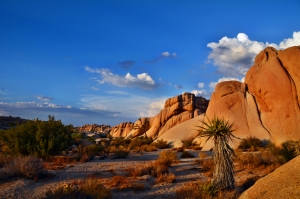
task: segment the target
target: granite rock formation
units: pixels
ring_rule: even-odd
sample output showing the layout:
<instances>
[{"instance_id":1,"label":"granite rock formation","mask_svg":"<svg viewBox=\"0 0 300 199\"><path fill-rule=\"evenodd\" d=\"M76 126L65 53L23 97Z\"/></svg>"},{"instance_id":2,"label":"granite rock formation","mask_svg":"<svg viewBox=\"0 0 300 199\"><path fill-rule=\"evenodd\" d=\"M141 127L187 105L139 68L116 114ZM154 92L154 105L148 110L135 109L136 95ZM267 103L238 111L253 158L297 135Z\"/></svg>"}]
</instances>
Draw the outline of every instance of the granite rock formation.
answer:
<instances>
[{"instance_id":1,"label":"granite rock formation","mask_svg":"<svg viewBox=\"0 0 300 199\"><path fill-rule=\"evenodd\" d=\"M278 145L287 140L292 139L300 139L300 103L299 99L300 95L300 45L283 50L277 50L271 47L268 47L257 55L254 64L249 70L246 75L244 83L234 81L222 82L217 85L214 92L211 97L210 103L206 113L208 119L217 116L226 119L234 123L234 133L237 137L244 138L250 136L254 136L260 139L270 140ZM238 142L232 145L236 146Z\"/></svg>"},{"instance_id":2,"label":"granite rock formation","mask_svg":"<svg viewBox=\"0 0 300 199\"><path fill-rule=\"evenodd\" d=\"M125 128L124 129L124 124L120 124L116 127L112 127L121 131L115 131L113 130L111 134L113 137L117 137L122 136L128 138L132 138L143 135L154 138L154 139L158 138L171 128L181 123L197 116L205 112L207 108L209 101L201 97L197 97L193 94L189 93L183 93L183 94L167 99L164 106L164 109L159 112L156 116L147 118L140 118L132 125L130 131L127 130L131 127Z\"/></svg>"}]
</instances>

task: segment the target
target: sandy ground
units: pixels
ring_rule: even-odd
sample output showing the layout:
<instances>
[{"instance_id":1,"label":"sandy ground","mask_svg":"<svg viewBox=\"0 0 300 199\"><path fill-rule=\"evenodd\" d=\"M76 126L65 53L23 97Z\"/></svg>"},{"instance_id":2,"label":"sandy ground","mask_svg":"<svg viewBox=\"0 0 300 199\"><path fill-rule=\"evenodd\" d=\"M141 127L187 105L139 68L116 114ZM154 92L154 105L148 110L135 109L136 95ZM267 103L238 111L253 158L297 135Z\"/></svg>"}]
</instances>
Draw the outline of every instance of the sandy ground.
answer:
<instances>
[{"instance_id":1,"label":"sandy ground","mask_svg":"<svg viewBox=\"0 0 300 199\"><path fill-rule=\"evenodd\" d=\"M125 175L124 169L131 167L135 167L157 158L160 151L154 152L145 152L143 155L139 154L130 154L127 159L110 159L108 158L103 160L95 159L86 163L78 163L72 167L66 167L65 169L57 171L51 171L56 175L52 178L39 179L37 182L29 179L19 178L0 184L0 198L6 199L11 198L24 198L28 199L39 198L45 194L50 189L54 189L63 184L76 180L85 178L90 175L96 176L102 178L109 179L115 175ZM182 186L186 182L201 180L205 181L209 179L204 174L200 172L200 165L195 163L195 158L188 159L181 159L179 164L172 165L169 169L176 177L175 183L165 183L155 184L155 178L148 176L142 177L139 179L144 186L142 190L138 191L127 189L120 190L116 189L112 189L112 199L119 199L129 198L134 199L145 199L149 198L153 199L168 198L168 199L175 198L175 190ZM251 175L255 176L254 172L238 171L239 175L236 176L237 183L244 181L246 176L251 177ZM198 158L199 151L190 151ZM211 151L206 153L210 155ZM181 155L179 152L178 157Z\"/></svg>"}]
</instances>

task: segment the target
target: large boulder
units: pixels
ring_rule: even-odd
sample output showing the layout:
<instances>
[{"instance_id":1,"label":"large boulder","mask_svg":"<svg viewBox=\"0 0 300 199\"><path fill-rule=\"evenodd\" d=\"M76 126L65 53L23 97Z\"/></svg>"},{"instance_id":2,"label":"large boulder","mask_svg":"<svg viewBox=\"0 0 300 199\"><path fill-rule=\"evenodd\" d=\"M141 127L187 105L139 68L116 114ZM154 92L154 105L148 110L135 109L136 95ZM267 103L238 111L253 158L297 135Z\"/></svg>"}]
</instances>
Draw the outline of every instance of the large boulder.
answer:
<instances>
[{"instance_id":1,"label":"large boulder","mask_svg":"<svg viewBox=\"0 0 300 199\"><path fill-rule=\"evenodd\" d=\"M260 139L270 140L279 145L283 142L290 139L300 139L300 135L299 131L300 127L299 93L300 89L300 47L296 46L283 50L278 51L271 47L267 48L258 54L253 65L246 74L245 83L234 81L221 82L216 87L214 92L211 97L210 103L206 112L207 117L211 119L215 116L228 120L233 123L234 135L240 138L254 136ZM236 140L232 146L236 147L240 141Z\"/></svg>"},{"instance_id":2,"label":"large boulder","mask_svg":"<svg viewBox=\"0 0 300 199\"><path fill-rule=\"evenodd\" d=\"M273 172L266 176L260 179L251 187L242 194L238 199L278 199L289 198L293 199L300 198L300 155L277 169Z\"/></svg>"}]
</instances>

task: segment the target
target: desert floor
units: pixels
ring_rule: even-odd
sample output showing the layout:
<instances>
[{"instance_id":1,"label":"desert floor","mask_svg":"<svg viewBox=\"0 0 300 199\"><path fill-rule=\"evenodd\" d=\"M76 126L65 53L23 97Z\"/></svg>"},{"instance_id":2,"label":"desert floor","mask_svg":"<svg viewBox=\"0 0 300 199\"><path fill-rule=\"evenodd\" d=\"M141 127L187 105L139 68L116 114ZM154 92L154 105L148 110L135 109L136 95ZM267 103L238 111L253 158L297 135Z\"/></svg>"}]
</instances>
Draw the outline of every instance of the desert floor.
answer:
<instances>
[{"instance_id":1,"label":"desert floor","mask_svg":"<svg viewBox=\"0 0 300 199\"><path fill-rule=\"evenodd\" d=\"M142 154L136 153L132 153L125 159L113 159L107 158L103 160L96 158L90 162L82 163L77 163L73 166L66 166L63 170L51 171L54 175L52 178L48 178L38 179L36 182L30 179L16 178L0 184L0 198L6 199L9 198L24 198L28 199L33 198L39 198L45 194L48 190L56 188L61 185L73 182L77 180L83 179L89 176L95 176L103 180L104 184L114 176L119 175L121 176L126 174L126 168L139 166L153 160L156 160L161 150L153 152L145 152ZM179 158L180 162L171 166L168 171L176 175L176 182L155 184L155 178L150 176L144 176L133 179L144 185L141 190L112 188L112 198L117 199L132 198L130 199L165 198L176 198L175 191L184 184L188 182L201 180L206 181L210 179L201 171L200 164L195 162L195 158L183 159ZM258 176L264 176L263 171L256 170L237 169L236 175L235 177L238 187L248 179ZM192 153L198 158L199 151L189 151ZM206 155L211 156L211 152L208 151ZM182 154L178 153L178 157Z\"/></svg>"}]
</instances>

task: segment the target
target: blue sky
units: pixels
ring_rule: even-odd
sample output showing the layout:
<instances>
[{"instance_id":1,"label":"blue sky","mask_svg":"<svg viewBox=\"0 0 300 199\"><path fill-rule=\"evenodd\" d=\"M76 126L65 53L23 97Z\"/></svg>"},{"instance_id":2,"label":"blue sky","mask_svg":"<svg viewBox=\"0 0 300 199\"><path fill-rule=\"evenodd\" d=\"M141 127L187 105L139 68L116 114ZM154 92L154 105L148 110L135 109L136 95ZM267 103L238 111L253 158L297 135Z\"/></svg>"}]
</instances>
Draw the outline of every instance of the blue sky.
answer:
<instances>
[{"instance_id":1,"label":"blue sky","mask_svg":"<svg viewBox=\"0 0 300 199\"><path fill-rule=\"evenodd\" d=\"M294 1L255 1L211 0L207 1L133 0L111 0L87 1L75 0L70 1L26 0L0 0L0 116L18 116L29 119L47 119L48 115L54 115L56 119L60 119L66 124L81 125L91 123L116 125L125 121L135 121L141 117L153 116L161 110L166 99L186 92L191 92L209 99L217 82L233 79L243 81L246 72L251 66L256 55L267 46L272 46L278 49L300 44L300 1Z\"/></svg>"}]
</instances>

